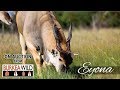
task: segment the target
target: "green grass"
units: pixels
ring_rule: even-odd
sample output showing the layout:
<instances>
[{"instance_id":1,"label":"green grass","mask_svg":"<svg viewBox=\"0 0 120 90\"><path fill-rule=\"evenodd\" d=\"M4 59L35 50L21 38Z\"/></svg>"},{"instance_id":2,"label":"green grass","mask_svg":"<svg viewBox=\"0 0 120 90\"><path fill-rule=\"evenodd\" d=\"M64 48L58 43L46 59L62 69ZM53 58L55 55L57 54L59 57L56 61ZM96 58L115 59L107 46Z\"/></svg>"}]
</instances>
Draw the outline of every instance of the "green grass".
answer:
<instances>
[{"instance_id":1,"label":"green grass","mask_svg":"<svg viewBox=\"0 0 120 90\"><path fill-rule=\"evenodd\" d=\"M48 67L42 71L41 77L38 77L36 73L36 66L34 65L35 67L35 79L69 79L79 79L83 78L88 79L120 79L120 74L94 74L90 76L87 75L83 76L82 76L77 73L77 69L84 63L87 62L91 62L91 65L94 66L120 66L120 30L118 29L102 29L98 31L93 30L85 30L82 29L78 30L74 30L73 33L73 37L71 43L71 48L73 52L74 53L79 55L74 56L74 58L73 62L70 66L70 70L66 73L63 73L59 74L56 72L54 67ZM14 60L10 59L5 59L4 56L6 54L21 54L21 50L20 45L18 39L16 35L5 34L3 38L1 37L1 33L0 36L0 78L2 78L1 73L1 68L2 64L12 64ZM28 58L27 63L34 64L34 61L33 59L29 59ZM65 31L65 33L67 37L67 33Z\"/></svg>"}]
</instances>

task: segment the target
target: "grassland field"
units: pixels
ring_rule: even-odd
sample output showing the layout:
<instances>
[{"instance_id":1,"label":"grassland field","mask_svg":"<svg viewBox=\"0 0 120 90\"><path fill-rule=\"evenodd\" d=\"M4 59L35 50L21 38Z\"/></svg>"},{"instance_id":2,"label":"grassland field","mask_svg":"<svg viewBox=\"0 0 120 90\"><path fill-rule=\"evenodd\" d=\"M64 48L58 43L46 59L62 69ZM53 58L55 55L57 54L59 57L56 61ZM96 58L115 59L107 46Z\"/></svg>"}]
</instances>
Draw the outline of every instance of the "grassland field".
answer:
<instances>
[{"instance_id":1,"label":"grassland field","mask_svg":"<svg viewBox=\"0 0 120 90\"><path fill-rule=\"evenodd\" d=\"M78 68L83 65L83 63L87 62L91 62L91 65L94 66L112 66L119 67L120 65L120 29L116 29L110 28L108 29L92 30L78 29L74 29L73 32L73 36L71 42L71 49L74 54L78 54L74 56L74 58L73 62L70 66L70 70L66 73L63 73L59 74L55 71L54 67L48 67L47 69L43 70L42 74L41 79L120 79L120 73L118 69L118 73L114 74L93 74L91 75L92 76L86 75L81 76L77 71ZM2 78L2 64L13 64L13 60L4 58L4 55L7 54L21 54L21 49L17 34L13 34L5 33L3 37L2 36L2 32L0 35L0 78ZM28 61L27 59L27 64L34 64L34 60L33 59L29 59ZM34 79L39 79L39 78L36 73L36 65L35 68ZM67 36L67 32L65 32L66 37Z\"/></svg>"}]
</instances>

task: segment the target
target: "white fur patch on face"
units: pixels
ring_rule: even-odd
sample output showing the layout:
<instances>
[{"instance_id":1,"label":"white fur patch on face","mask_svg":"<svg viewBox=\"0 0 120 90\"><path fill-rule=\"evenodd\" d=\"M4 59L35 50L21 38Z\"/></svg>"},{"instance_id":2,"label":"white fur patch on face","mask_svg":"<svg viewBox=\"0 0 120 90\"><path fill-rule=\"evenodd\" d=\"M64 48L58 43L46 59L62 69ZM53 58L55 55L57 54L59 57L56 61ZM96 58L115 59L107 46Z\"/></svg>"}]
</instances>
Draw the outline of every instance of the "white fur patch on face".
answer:
<instances>
[{"instance_id":1,"label":"white fur patch on face","mask_svg":"<svg viewBox=\"0 0 120 90\"><path fill-rule=\"evenodd\" d=\"M49 62L53 64L55 67L57 71L58 73L61 65L61 64L59 60L60 56L60 55L59 51L56 55L54 55L49 51L48 50L46 51L48 58L49 56Z\"/></svg>"}]
</instances>

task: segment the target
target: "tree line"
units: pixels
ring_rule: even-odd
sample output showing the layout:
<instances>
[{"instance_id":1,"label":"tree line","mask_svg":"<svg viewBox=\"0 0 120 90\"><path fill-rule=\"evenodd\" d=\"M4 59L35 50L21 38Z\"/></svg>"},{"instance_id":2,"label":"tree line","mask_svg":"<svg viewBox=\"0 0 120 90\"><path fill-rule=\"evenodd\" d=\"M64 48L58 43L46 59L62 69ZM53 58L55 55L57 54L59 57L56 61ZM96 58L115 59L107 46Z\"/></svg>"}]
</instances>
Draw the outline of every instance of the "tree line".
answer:
<instances>
[{"instance_id":1,"label":"tree line","mask_svg":"<svg viewBox=\"0 0 120 90\"><path fill-rule=\"evenodd\" d=\"M58 21L59 21L63 28L68 28L70 22L72 22L74 27L90 27L94 28L95 26L95 28L106 27L120 27L120 11L54 11L54 13ZM5 30L11 29L10 28L10 26L4 25ZM0 22L0 29L4 28L1 26L3 26L2 22ZM0 31L2 31L1 29Z\"/></svg>"},{"instance_id":2,"label":"tree line","mask_svg":"<svg viewBox=\"0 0 120 90\"><path fill-rule=\"evenodd\" d=\"M75 27L81 27L79 26L84 27L99 27L97 28L102 27L120 27L120 12L118 11L56 11L55 14L57 18L60 22L63 27L66 28L69 24L69 22L72 22Z\"/></svg>"}]
</instances>

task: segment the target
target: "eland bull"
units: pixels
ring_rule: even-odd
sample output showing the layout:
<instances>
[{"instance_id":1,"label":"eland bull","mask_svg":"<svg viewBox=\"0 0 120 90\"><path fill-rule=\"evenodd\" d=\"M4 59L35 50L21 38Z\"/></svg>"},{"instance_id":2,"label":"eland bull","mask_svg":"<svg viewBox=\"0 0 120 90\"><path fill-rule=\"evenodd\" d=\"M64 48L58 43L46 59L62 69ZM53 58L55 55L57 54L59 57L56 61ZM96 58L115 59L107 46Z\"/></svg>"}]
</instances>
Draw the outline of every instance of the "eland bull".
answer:
<instances>
[{"instance_id":1,"label":"eland bull","mask_svg":"<svg viewBox=\"0 0 120 90\"><path fill-rule=\"evenodd\" d=\"M59 72L67 70L67 69L72 62L73 58L73 55L70 48L70 43L72 36L72 26L70 25L68 36L68 38L66 39L63 31L61 26L54 15L52 11L17 11L16 16L16 21L19 34L20 39L20 43L22 50L22 54L25 55L26 55L28 49L29 50L33 57L37 67L37 70L38 74L40 73L41 69L41 67L47 63L51 63L54 67L55 66L57 72ZM21 63L25 64L26 62L26 58L23 58L23 62Z\"/></svg>"}]
</instances>

